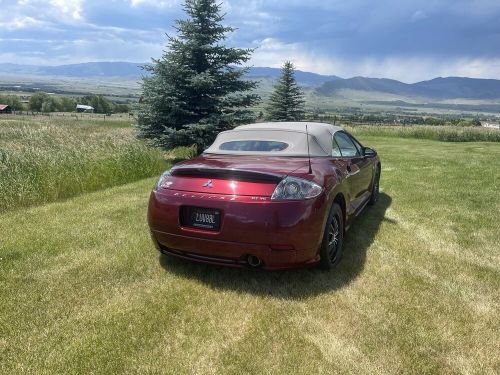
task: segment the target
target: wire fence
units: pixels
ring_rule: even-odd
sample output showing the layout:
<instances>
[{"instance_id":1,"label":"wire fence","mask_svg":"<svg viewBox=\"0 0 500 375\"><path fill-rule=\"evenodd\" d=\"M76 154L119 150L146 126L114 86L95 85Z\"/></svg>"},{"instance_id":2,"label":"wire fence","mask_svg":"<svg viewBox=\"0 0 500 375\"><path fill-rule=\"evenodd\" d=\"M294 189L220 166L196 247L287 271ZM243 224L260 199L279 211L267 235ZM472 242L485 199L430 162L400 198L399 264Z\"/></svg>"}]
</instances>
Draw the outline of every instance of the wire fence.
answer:
<instances>
[{"instance_id":1,"label":"wire fence","mask_svg":"<svg viewBox=\"0 0 500 375\"><path fill-rule=\"evenodd\" d=\"M31 116L35 117L39 116L52 118L69 118L87 120L105 120L109 119L116 120L125 120L134 117L134 114L130 113L106 114L88 113L66 112L52 112L44 113L46 112L23 111L13 111L10 113L4 113L0 112L0 116Z\"/></svg>"}]
</instances>

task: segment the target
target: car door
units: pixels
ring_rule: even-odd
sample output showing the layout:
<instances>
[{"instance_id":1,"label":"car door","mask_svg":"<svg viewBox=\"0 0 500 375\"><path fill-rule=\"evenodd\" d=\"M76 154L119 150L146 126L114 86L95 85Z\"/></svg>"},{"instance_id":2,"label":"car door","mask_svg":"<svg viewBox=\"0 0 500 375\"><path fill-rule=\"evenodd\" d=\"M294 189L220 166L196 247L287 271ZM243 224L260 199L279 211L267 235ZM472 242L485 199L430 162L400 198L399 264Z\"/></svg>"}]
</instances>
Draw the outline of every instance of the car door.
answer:
<instances>
[{"instance_id":1,"label":"car door","mask_svg":"<svg viewBox=\"0 0 500 375\"><path fill-rule=\"evenodd\" d=\"M349 137L356 147L360 156L356 161L357 164L360 168L359 177L358 181L361 195L368 195L370 192L370 188L373 177L374 169L372 160L364 155L363 152L364 147L351 135L349 133L345 132Z\"/></svg>"},{"instance_id":2,"label":"car door","mask_svg":"<svg viewBox=\"0 0 500 375\"><path fill-rule=\"evenodd\" d=\"M342 131L340 131L335 133L334 138L339 151L340 157L345 161L348 174L345 179L348 179L350 199L349 200L350 210L356 211L363 203L366 197L367 187L365 186L365 182L367 171L370 173L370 165L369 161L361 155L361 152L348 134ZM335 151L331 153L333 155Z\"/></svg>"}]
</instances>

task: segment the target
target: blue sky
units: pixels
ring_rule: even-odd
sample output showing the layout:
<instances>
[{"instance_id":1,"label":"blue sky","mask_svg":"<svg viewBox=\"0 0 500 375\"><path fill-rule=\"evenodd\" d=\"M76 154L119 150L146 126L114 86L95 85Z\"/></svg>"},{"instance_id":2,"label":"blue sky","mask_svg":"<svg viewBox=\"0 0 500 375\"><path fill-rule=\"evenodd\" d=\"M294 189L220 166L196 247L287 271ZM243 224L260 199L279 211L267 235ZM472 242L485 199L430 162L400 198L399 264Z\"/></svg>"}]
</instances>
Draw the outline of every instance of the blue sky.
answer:
<instances>
[{"instance_id":1,"label":"blue sky","mask_svg":"<svg viewBox=\"0 0 500 375\"><path fill-rule=\"evenodd\" d=\"M292 60L299 69L348 77L357 75L394 78L407 82L413 82L438 76L464 76L500 79L500 0L331 0L223 0L222 4L227 24L239 28L227 41L231 45L257 48L251 63L256 66L280 66L285 59ZM92 61L121 61L144 62L153 57L159 57L166 45L165 32L173 33L172 26L176 18L183 17L181 0L0 0L0 62L54 65Z\"/></svg>"}]
</instances>

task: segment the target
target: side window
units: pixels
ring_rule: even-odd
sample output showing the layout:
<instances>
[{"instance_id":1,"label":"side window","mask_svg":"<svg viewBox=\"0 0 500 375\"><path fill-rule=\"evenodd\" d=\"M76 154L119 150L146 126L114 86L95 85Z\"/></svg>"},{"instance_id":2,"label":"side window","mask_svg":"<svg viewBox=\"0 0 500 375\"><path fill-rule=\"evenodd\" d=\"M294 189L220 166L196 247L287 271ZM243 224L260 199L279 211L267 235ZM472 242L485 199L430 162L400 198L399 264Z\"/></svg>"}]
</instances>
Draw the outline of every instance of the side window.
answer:
<instances>
[{"instance_id":1,"label":"side window","mask_svg":"<svg viewBox=\"0 0 500 375\"><path fill-rule=\"evenodd\" d=\"M354 144L358 150L359 155L362 155L363 146L355 139L349 134L347 133L350 139Z\"/></svg>"},{"instance_id":2,"label":"side window","mask_svg":"<svg viewBox=\"0 0 500 375\"><path fill-rule=\"evenodd\" d=\"M333 142L331 156L336 157L341 157L342 155L340 149L340 148L334 137L332 137L332 144Z\"/></svg>"},{"instance_id":3,"label":"side window","mask_svg":"<svg viewBox=\"0 0 500 375\"><path fill-rule=\"evenodd\" d=\"M358 150L348 135L342 132L339 132L335 133L334 137L340 149L340 152L343 157L352 157L359 156L360 154Z\"/></svg>"}]
</instances>

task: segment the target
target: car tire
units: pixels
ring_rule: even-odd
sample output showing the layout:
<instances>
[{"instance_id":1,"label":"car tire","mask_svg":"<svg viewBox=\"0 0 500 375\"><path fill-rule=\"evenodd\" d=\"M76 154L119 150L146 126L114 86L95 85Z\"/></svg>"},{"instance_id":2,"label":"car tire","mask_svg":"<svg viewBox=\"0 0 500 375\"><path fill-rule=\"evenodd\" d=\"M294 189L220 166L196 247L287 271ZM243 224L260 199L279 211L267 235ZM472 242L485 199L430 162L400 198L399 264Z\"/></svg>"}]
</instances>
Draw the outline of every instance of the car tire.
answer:
<instances>
[{"instance_id":1,"label":"car tire","mask_svg":"<svg viewBox=\"0 0 500 375\"><path fill-rule=\"evenodd\" d=\"M380 173L380 169L381 168L377 167L372 186L370 199L368 203L369 205L373 205L378 201L379 195L379 189Z\"/></svg>"},{"instance_id":2,"label":"car tire","mask_svg":"<svg viewBox=\"0 0 500 375\"><path fill-rule=\"evenodd\" d=\"M344 228L344 223L342 210L338 204L334 203L331 208L326 224L320 250L320 266L322 269L329 270L336 266L340 262L342 255Z\"/></svg>"}]
</instances>

